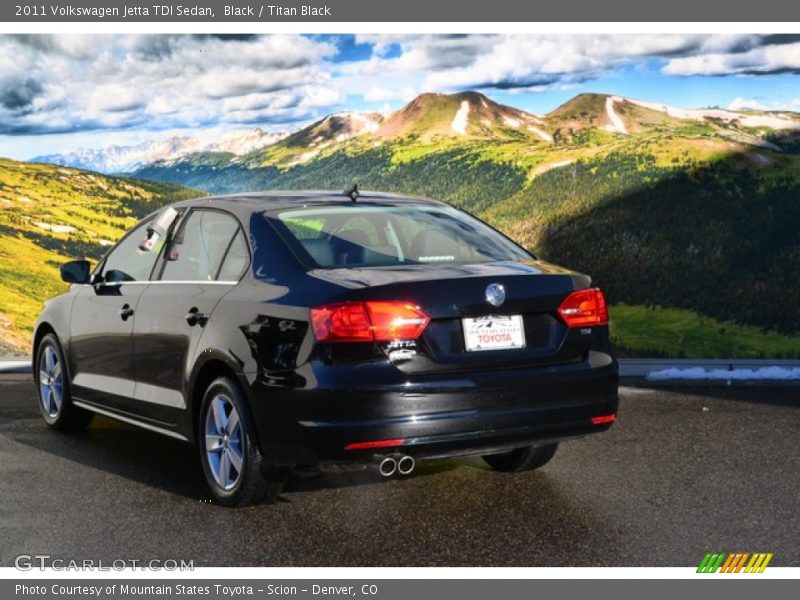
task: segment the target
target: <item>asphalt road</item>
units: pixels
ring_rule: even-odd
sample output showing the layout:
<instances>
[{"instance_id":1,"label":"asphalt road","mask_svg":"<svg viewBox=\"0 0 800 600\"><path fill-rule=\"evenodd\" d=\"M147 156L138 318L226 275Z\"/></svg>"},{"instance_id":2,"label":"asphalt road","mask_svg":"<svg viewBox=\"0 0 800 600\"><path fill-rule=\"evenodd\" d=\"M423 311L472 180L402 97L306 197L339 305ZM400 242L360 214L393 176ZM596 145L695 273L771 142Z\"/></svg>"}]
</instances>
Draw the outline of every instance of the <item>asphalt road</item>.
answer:
<instances>
[{"instance_id":1,"label":"asphalt road","mask_svg":"<svg viewBox=\"0 0 800 600\"><path fill-rule=\"evenodd\" d=\"M410 478L383 480L369 473L294 478L277 504L234 510L209 504L195 454L180 443L99 417L84 434L61 434L49 431L39 417L29 376L9 374L0 378L0 566L12 566L15 555L40 553L66 559L193 559L195 566L465 566L686 566L698 564L706 550L774 552L773 565L800 566L800 449L800 390L796 388L708 388L668 390L623 389L619 422L607 433L562 445L553 461L540 472L509 475L492 472L477 458L422 463Z\"/></svg>"}]
</instances>

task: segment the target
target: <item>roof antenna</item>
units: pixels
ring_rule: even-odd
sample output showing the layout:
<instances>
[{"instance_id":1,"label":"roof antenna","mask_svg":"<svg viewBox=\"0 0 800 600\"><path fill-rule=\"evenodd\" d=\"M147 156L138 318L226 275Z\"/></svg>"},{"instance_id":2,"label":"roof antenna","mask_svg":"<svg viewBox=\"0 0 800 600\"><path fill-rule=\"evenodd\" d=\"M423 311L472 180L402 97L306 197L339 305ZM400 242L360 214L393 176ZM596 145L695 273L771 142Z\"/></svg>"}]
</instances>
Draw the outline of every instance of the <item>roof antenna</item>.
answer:
<instances>
[{"instance_id":1,"label":"roof antenna","mask_svg":"<svg viewBox=\"0 0 800 600\"><path fill-rule=\"evenodd\" d=\"M359 196L358 186L357 184L353 184L352 188L346 191L345 192L345 196L346 195L350 198L352 202L356 202Z\"/></svg>"}]
</instances>

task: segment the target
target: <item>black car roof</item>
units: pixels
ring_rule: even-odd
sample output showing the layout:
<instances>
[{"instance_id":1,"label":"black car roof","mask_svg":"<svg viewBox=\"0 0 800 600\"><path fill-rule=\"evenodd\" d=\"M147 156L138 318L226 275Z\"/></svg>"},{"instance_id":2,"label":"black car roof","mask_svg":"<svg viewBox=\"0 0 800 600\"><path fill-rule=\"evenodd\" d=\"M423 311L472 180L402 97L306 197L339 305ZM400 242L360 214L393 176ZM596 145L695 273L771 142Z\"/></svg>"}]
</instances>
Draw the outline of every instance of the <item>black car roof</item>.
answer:
<instances>
[{"instance_id":1,"label":"black car roof","mask_svg":"<svg viewBox=\"0 0 800 600\"><path fill-rule=\"evenodd\" d=\"M447 205L442 202L426 198L403 194L369 191L360 191L355 204L344 191L282 191L254 192L211 196L178 202L173 205L177 207L208 206L230 209L236 211L245 209L253 211L262 210L277 210L295 207L306 204L318 204L323 205L340 204L349 205L353 204L386 205L406 204L429 205Z\"/></svg>"}]
</instances>

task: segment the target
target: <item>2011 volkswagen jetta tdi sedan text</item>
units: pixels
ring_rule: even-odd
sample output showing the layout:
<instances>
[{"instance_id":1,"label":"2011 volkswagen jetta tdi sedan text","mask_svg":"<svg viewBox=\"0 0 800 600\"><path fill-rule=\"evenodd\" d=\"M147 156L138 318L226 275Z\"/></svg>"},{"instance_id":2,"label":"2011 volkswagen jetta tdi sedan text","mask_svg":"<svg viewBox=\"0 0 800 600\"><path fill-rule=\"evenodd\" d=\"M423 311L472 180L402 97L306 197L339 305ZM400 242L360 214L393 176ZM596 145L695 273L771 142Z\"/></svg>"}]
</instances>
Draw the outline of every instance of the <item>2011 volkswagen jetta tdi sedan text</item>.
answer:
<instances>
[{"instance_id":1,"label":"2011 volkswagen jetta tdi sedan text","mask_svg":"<svg viewBox=\"0 0 800 600\"><path fill-rule=\"evenodd\" d=\"M92 271L85 260L62 265L62 278L72 284L68 292L48 301L35 326L33 354L41 411L46 423L57 430L86 426L96 412L197 445L208 484L218 503L241 505L274 499L291 467L338 468L374 466L385 476L411 473L417 460L478 453L495 470L518 471L539 468L551 459L559 441L609 429L617 412L617 364L610 351L605 298L587 276L543 262L476 218L442 202L377 193L284 192L207 198L177 203L145 219L112 248Z\"/></svg>"}]
</instances>

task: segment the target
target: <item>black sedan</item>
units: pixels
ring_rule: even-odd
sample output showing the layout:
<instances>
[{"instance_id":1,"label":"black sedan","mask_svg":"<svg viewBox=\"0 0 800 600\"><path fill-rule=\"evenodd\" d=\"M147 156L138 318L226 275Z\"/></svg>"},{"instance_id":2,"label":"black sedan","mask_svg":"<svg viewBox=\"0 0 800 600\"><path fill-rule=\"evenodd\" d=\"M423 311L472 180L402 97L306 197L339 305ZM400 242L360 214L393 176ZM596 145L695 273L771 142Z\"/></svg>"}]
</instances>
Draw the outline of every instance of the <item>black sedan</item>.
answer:
<instances>
[{"instance_id":1,"label":"black sedan","mask_svg":"<svg viewBox=\"0 0 800 600\"><path fill-rule=\"evenodd\" d=\"M610 347L605 297L588 276L543 262L468 213L436 201L394 195L350 192L284 192L207 198L177 203L145 219L112 248L93 270L85 260L62 265L62 278L72 284L68 292L48 301L34 328L34 374L44 421L55 430L83 427L98 413L197 445L211 493L223 505L244 505L276 498L290 469L375 468L382 476L409 475L420 459L479 454L495 470L518 471L539 468L553 457L559 441L609 429L616 417L618 372Z\"/></svg>"}]
</instances>

